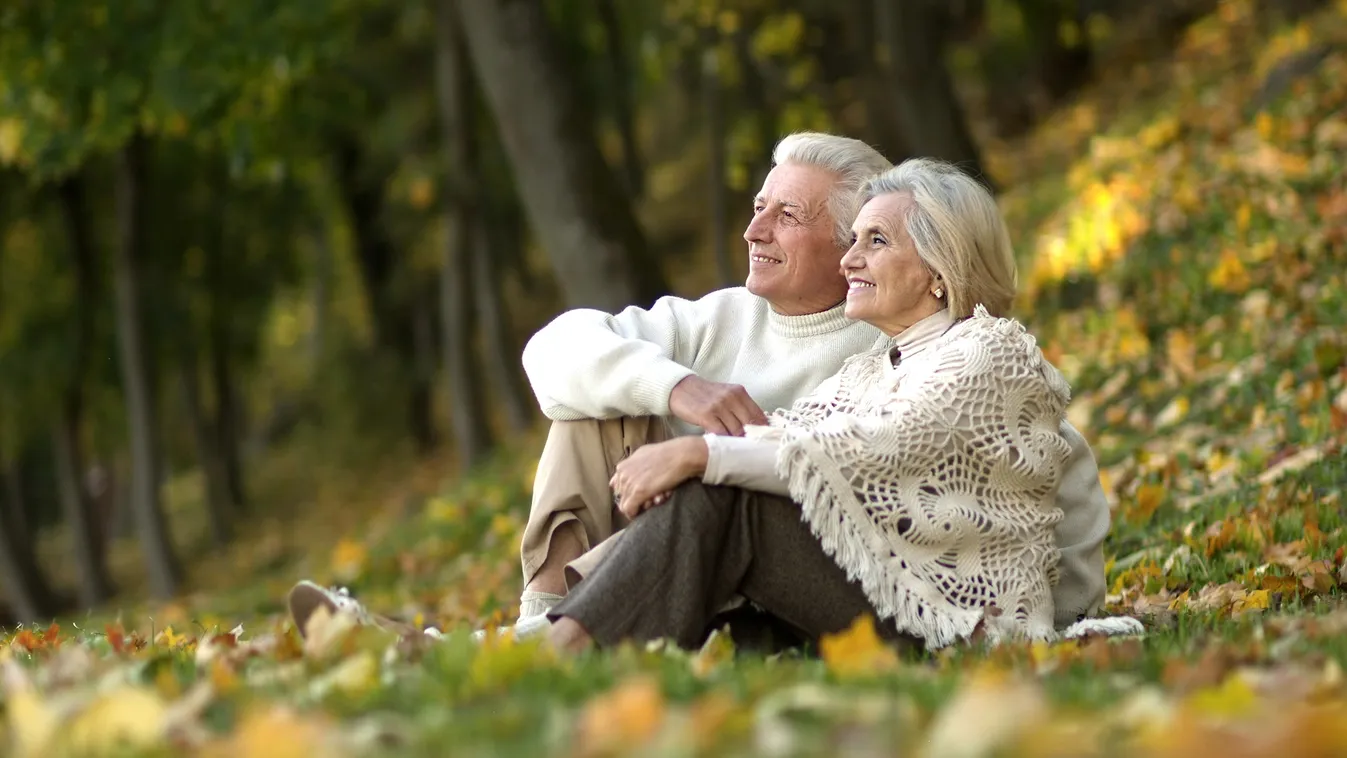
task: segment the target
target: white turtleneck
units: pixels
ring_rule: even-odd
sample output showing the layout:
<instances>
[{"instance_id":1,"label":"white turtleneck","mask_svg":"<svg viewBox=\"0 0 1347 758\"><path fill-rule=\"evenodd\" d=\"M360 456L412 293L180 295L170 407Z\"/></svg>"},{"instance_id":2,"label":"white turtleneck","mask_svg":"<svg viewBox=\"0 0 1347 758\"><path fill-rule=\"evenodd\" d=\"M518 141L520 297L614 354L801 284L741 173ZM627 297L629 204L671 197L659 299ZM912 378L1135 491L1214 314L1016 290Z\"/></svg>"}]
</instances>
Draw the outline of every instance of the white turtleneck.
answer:
<instances>
[{"instance_id":1,"label":"white turtleneck","mask_svg":"<svg viewBox=\"0 0 1347 758\"><path fill-rule=\"evenodd\" d=\"M846 319L841 304L827 311L803 316L783 316L773 311L766 301L741 287L717 290L695 301L674 297L662 297L648 310L632 306L615 315L588 309L575 309L557 317L530 339L523 352L523 366L544 413L551 420L645 416L666 416L675 434L692 434L702 431L670 416L669 397L676 384L691 373L710 381L740 384L765 412L789 406L837 371L846 358L874 347L883 334L870 325Z\"/></svg>"}]
</instances>

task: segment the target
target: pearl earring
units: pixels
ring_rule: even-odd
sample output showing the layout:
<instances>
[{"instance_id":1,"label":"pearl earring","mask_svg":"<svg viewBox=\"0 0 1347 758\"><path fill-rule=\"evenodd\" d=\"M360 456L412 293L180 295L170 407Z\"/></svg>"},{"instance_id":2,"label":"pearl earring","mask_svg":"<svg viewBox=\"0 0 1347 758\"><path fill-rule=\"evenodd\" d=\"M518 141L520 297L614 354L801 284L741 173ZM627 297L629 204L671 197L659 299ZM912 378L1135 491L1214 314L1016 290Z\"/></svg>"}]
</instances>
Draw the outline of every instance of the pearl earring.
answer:
<instances>
[{"instance_id":1,"label":"pearl earring","mask_svg":"<svg viewBox=\"0 0 1347 758\"><path fill-rule=\"evenodd\" d=\"M944 298L944 289L939 287L934 290L932 294L938 299Z\"/></svg>"}]
</instances>

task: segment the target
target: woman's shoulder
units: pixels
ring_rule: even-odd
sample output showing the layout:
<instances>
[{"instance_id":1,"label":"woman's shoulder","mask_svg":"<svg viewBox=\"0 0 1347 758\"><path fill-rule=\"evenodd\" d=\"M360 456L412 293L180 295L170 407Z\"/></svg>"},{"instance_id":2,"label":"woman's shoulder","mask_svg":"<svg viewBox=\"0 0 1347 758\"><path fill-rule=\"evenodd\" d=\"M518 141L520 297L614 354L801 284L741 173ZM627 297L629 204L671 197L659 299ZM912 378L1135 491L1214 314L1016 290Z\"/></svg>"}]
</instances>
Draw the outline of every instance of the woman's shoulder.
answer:
<instances>
[{"instance_id":1,"label":"woman's shoulder","mask_svg":"<svg viewBox=\"0 0 1347 758\"><path fill-rule=\"evenodd\" d=\"M964 370L978 373L987 372L1008 375L1017 367L1030 369L1029 374L1039 376L1053 393L1069 399L1070 388L1065 379L1043 354L1034 335L1020 322L1013 318L991 315L983 305L977 305L972 316L962 320L949 330L937 348L942 357L941 364L955 362Z\"/></svg>"}]
</instances>

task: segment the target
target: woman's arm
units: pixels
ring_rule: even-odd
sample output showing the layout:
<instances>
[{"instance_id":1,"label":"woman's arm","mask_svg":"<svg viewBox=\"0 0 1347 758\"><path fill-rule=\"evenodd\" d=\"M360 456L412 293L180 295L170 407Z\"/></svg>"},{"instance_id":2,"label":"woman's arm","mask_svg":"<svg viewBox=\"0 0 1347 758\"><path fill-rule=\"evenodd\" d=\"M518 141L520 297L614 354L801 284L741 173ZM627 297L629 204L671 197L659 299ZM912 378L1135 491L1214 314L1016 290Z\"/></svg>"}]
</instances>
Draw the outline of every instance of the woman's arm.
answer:
<instances>
[{"instance_id":1,"label":"woman's arm","mask_svg":"<svg viewBox=\"0 0 1347 758\"><path fill-rule=\"evenodd\" d=\"M789 496L789 488L785 479L777 473L777 461L780 444L779 438L762 436L744 437L705 435L704 440L708 450L707 463L701 477L706 484L735 486L772 494Z\"/></svg>"}]
</instances>

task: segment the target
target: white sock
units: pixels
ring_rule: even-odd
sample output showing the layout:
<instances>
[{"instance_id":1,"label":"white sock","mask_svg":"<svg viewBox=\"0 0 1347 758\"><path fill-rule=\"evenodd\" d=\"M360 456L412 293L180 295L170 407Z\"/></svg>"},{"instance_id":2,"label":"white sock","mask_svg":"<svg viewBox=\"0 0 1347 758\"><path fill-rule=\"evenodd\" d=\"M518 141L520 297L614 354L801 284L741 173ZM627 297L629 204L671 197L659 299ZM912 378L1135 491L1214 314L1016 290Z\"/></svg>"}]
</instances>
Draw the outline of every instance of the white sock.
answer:
<instances>
[{"instance_id":1,"label":"white sock","mask_svg":"<svg viewBox=\"0 0 1347 758\"><path fill-rule=\"evenodd\" d=\"M530 590L526 590L521 594L519 618L524 619L545 614L553 607L564 599L564 596L551 593Z\"/></svg>"}]
</instances>

